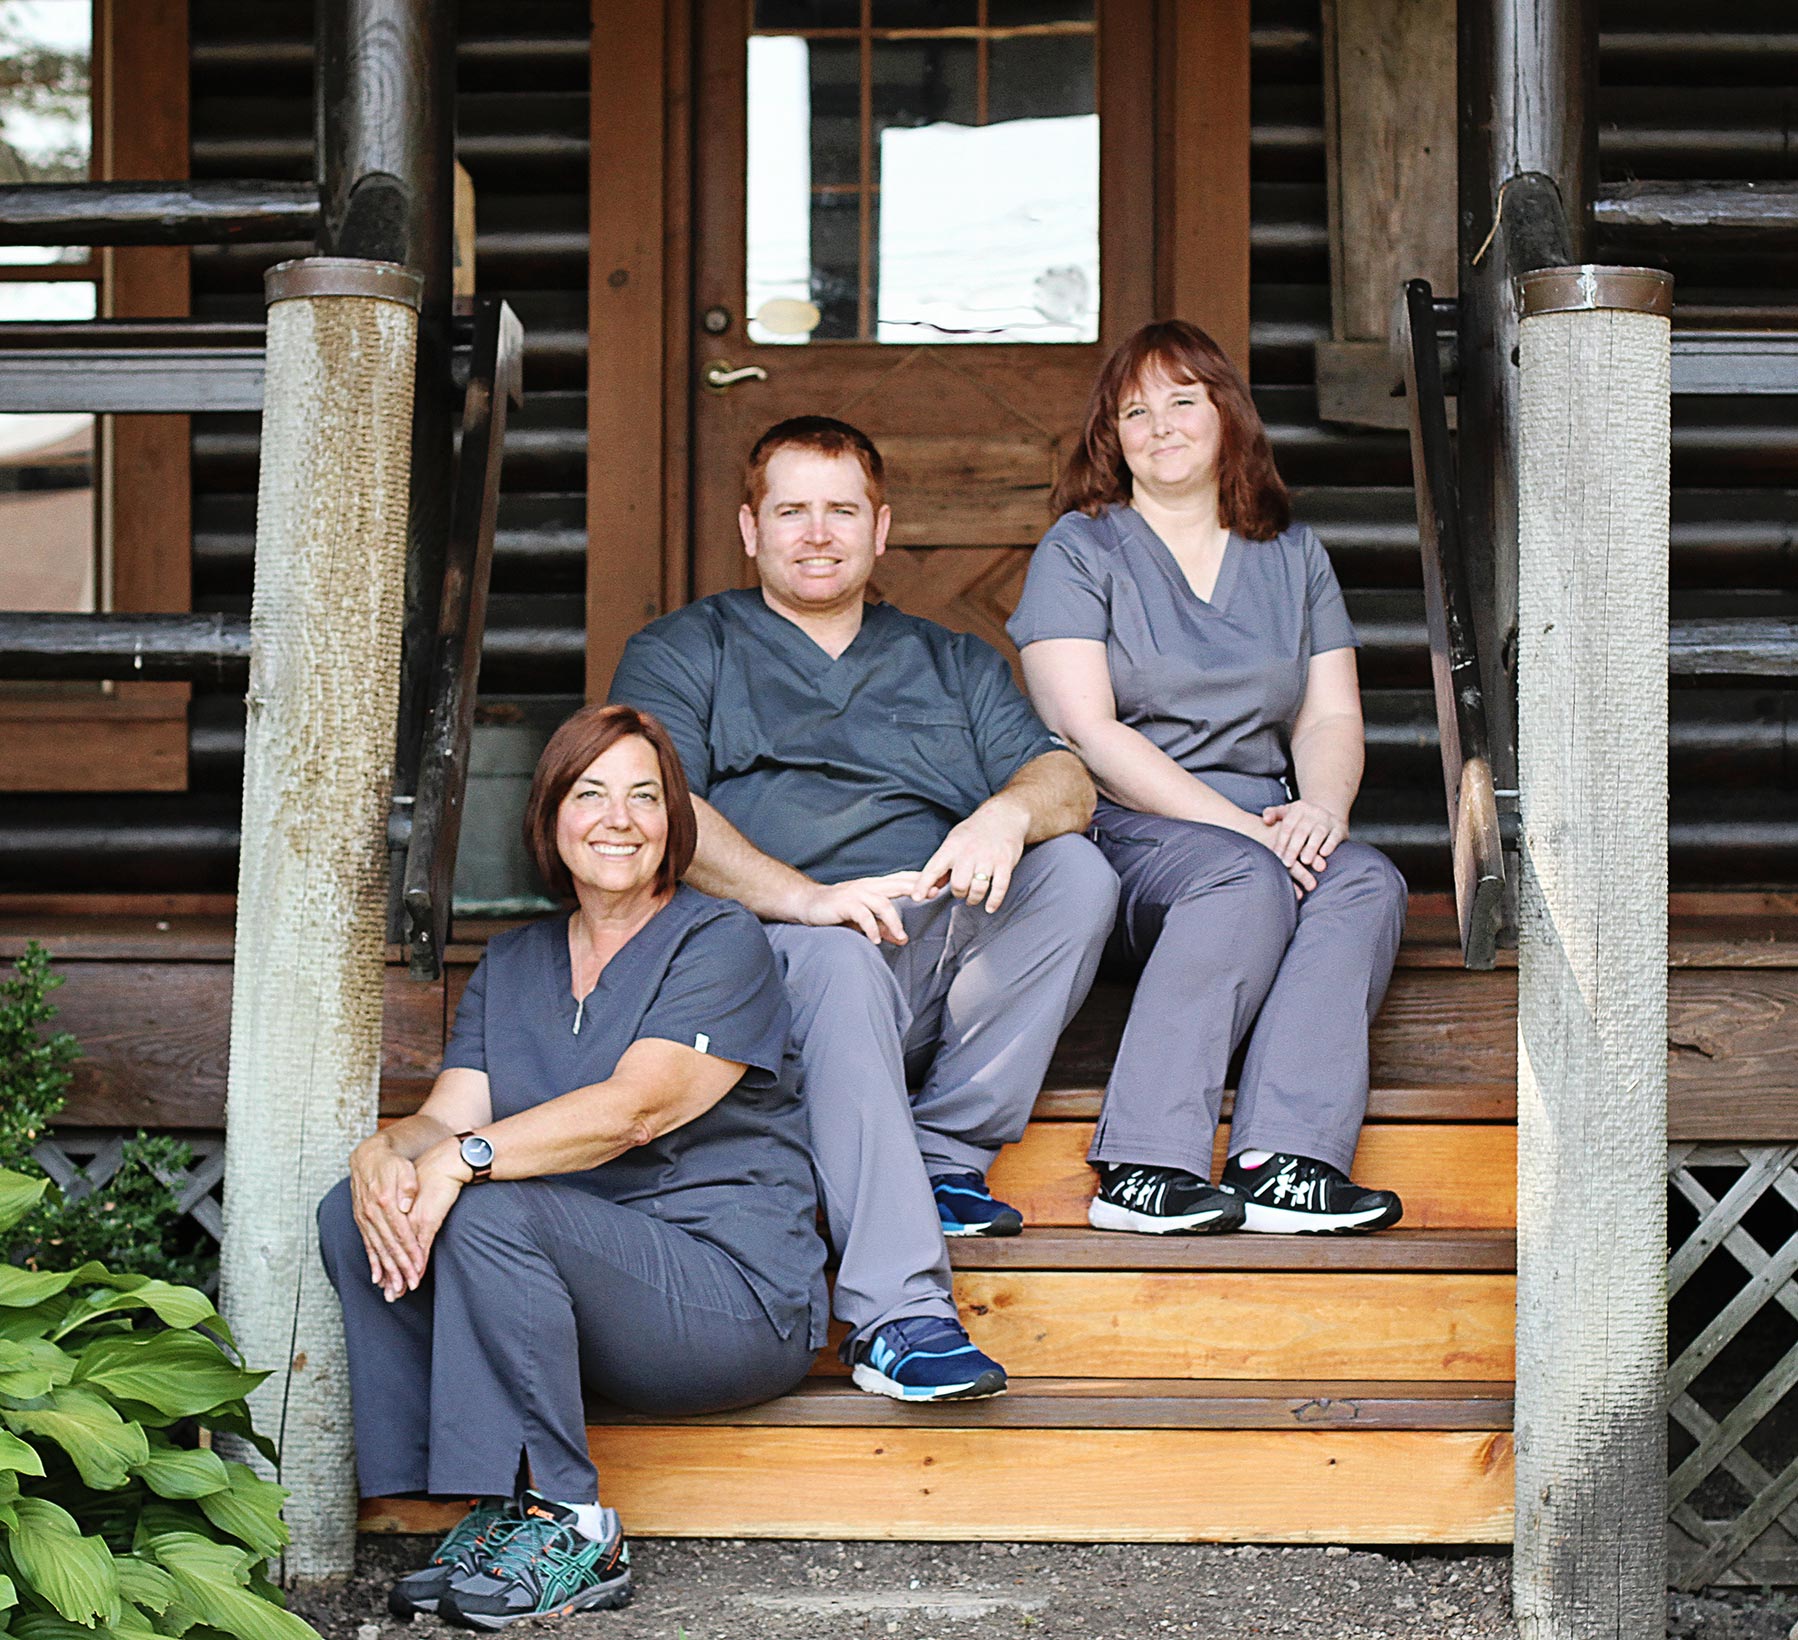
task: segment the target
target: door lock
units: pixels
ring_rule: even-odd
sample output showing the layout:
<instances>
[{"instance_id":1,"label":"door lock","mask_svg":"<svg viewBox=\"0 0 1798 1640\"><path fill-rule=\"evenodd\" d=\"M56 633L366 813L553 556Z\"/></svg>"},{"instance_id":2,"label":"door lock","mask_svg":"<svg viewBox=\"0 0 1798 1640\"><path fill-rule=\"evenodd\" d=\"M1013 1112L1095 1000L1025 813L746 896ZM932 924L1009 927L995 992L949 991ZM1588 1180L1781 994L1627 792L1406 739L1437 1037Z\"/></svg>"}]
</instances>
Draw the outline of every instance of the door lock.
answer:
<instances>
[{"instance_id":1,"label":"door lock","mask_svg":"<svg viewBox=\"0 0 1798 1640\"><path fill-rule=\"evenodd\" d=\"M708 391L719 394L740 383L748 381L767 381L768 372L760 366L733 367L728 360L718 359L709 363L703 372L702 381Z\"/></svg>"}]
</instances>

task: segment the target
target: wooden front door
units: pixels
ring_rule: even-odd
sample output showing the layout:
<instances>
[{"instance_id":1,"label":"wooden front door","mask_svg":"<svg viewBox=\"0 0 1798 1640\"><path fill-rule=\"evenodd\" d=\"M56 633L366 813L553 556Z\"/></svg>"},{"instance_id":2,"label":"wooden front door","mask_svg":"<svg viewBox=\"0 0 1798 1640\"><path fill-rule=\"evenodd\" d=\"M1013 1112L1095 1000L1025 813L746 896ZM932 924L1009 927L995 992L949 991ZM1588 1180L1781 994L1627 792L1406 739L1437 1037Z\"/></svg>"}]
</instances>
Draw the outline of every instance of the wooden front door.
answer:
<instances>
[{"instance_id":1,"label":"wooden front door","mask_svg":"<svg viewBox=\"0 0 1798 1640\"><path fill-rule=\"evenodd\" d=\"M1003 622L1016 601L1031 547L1049 523L1048 495L1105 352L1151 313L1154 292L1153 47L1150 0L1096 1L1042 0L701 0L699 15L696 250L692 322L694 593L753 583L736 528L743 460L758 433L785 416L819 412L851 421L873 436L887 461L894 525L873 589L903 608L1004 646ZM716 390L704 377L749 368L762 373Z\"/></svg>"}]
</instances>

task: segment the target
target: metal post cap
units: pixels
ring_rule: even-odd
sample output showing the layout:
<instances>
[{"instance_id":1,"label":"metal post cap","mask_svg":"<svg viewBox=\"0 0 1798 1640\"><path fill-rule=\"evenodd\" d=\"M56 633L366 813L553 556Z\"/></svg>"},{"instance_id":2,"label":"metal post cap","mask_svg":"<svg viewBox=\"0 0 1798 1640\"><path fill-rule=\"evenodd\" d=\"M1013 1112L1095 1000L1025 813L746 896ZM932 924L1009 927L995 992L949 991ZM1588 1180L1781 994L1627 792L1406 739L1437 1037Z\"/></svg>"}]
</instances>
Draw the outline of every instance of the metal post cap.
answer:
<instances>
[{"instance_id":1,"label":"metal post cap","mask_svg":"<svg viewBox=\"0 0 1798 1640\"><path fill-rule=\"evenodd\" d=\"M1660 269L1587 264L1536 270L1519 275L1518 282L1522 318L1557 312L1603 310L1618 310L1670 317L1673 304L1673 275Z\"/></svg>"},{"instance_id":2,"label":"metal post cap","mask_svg":"<svg viewBox=\"0 0 1798 1640\"><path fill-rule=\"evenodd\" d=\"M265 275L265 295L268 306L291 299L322 297L363 297L395 302L417 311L422 304L423 274L394 262L338 257L311 257L285 261L270 268Z\"/></svg>"}]
</instances>

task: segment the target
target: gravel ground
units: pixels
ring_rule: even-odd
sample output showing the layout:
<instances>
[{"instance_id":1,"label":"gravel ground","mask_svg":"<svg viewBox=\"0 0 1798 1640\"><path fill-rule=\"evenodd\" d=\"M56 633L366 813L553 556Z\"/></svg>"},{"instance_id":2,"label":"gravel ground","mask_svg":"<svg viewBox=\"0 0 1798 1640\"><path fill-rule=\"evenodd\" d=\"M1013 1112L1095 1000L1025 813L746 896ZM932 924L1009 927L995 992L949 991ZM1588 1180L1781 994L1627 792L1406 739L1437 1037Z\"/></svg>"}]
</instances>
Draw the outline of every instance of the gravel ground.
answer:
<instances>
[{"instance_id":1,"label":"gravel ground","mask_svg":"<svg viewBox=\"0 0 1798 1640\"><path fill-rule=\"evenodd\" d=\"M632 1546L636 1596L628 1609L519 1628L585 1640L920 1640L1153 1640L1161 1634L1207 1640L1450 1640L1517 1636L1509 1614L1508 1558L1499 1551L1398 1551L1198 1545L1056 1545L645 1541ZM363 1539L355 1581L343 1589L293 1603L327 1640L444 1640L459 1632L430 1619L401 1624L386 1615L385 1590L394 1577L423 1561L431 1541L414 1538ZM1679 1640L1788 1640L1798 1622L1798 1591L1789 1596L1670 1597L1668 1635Z\"/></svg>"}]
</instances>

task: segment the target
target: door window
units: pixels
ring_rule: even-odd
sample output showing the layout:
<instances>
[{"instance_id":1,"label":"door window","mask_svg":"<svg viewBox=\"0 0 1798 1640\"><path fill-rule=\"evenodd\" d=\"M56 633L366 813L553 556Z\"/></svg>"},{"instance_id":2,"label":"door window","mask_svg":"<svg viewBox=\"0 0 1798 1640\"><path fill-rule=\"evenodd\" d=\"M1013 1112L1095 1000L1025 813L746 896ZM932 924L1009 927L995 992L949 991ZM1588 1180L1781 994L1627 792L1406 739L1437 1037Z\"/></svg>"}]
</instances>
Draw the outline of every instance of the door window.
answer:
<instances>
[{"instance_id":1,"label":"door window","mask_svg":"<svg viewBox=\"0 0 1798 1640\"><path fill-rule=\"evenodd\" d=\"M1099 148L1093 0L756 0L748 46L746 310L755 342L854 341L888 343L1093 343L1099 320Z\"/></svg>"},{"instance_id":2,"label":"door window","mask_svg":"<svg viewBox=\"0 0 1798 1640\"><path fill-rule=\"evenodd\" d=\"M86 414L0 415L0 608L84 612L100 607L100 577L95 523L94 418ZM89 179L93 129L90 85L92 7L69 0L0 0L0 183L75 182ZM0 246L0 320L91 320L96 312L98 262L85 248Z\"/></svg>"}]
</instances>

